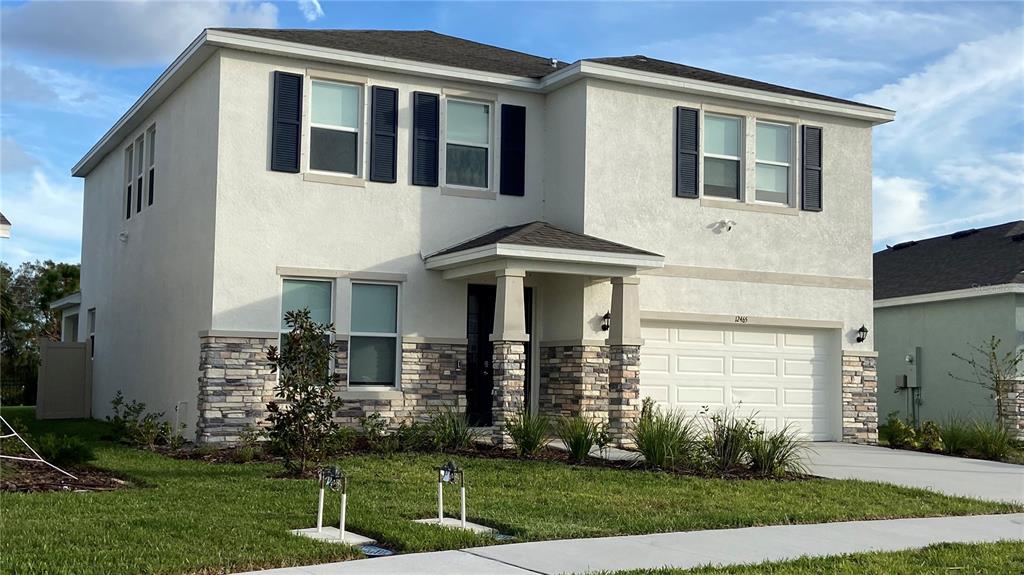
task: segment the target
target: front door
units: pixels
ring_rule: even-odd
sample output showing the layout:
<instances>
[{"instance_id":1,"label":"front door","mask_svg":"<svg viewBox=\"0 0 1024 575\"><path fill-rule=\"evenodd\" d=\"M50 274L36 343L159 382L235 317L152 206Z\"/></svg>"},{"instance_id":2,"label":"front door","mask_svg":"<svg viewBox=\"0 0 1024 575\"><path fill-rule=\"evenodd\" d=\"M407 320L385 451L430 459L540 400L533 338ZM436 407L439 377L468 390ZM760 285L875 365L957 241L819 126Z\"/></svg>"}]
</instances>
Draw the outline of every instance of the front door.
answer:
<instances>
[{"instance_id":1,"label":"front door","mask_svg":"<svg viewBox=\"0 0 1024 575\"><path fill-rule=\"evenodd\" d=\"M467 321L467 336L468 342L466 374L467 378L467 413L470 423L475 426L489 426L493 424L492 409L493 372L492 368L493 354L493 346L490 338L493 328L496 292L496 286L472 284L468 286ZM527 335L532 332L532 288L525 288L526 328ZM524 393L526 398L530 397L530 377L532 355L529 342L526 346L526 373Z\"/></svg>"}]
</instances>

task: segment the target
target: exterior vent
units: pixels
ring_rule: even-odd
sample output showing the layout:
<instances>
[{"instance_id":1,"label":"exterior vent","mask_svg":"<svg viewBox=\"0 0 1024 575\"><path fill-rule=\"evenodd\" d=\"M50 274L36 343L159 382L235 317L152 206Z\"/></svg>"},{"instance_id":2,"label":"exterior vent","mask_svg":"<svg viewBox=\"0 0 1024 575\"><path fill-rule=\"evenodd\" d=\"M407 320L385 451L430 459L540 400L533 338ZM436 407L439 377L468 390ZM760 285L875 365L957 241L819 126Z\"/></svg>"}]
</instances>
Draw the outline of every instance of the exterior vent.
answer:
<instances>
[{"instance_id":1,"label":"exterior vent","mask_svg":"<svg viewBox=\"0 0 1024 575\"><path fill-rule=\"evenodd\" d=\"M959 231L952 234L951 237L954 240L963 238L974 234L978 232L978 230L973 228L972 229L964 230Z\"/></svg>"},{"instance_id":2,"label":"exterior vent","mask_svg":"<svg viewBox=\"0 0 1024 575\"><path fill-rule=\"evenodd\" d=\"M891 249L895 251L911 247L917 245L918 241L909 241L892 245Z\"/></svg>"}]
</instances>

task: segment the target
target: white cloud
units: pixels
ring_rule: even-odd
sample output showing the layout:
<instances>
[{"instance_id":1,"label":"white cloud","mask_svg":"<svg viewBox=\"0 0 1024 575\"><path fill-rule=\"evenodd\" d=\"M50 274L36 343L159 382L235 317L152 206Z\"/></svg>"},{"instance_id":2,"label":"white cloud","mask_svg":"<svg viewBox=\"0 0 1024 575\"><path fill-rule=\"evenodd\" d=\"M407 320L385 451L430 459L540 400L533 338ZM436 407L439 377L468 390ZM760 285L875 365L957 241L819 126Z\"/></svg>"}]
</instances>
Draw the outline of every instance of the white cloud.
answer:
<instances>
[{"instance_id":1,"label":"white cloud","mask_svg":"<svg viewBox=\"0 0 1024 575\"><path fill-rule=\"evenodd\" d=\"M132 99L127 95L103 85L97 80L52 68L29 65L4 64L0 70L0 81L2 81L2 94L5 102L18 102L33 105L45 106L50 109L55 107L61 111L102 118L107 118L122 112L132 103Z\"/></svg>"},{"instance_id":2,"label":"white cloud","mask_svg":"<svg viewBox=\"0 0 1024 575\"><path fill-rule=\"evenodd\" d=\"M268 2L253 2L245 0L212 0L185 2L130 0L126 1L78 2L70 1L49 2L31 1L21 5L4 7L0 13L0 24L5 50L12 49L71 59L97 62L104 65L141 66L168 62L184 49L205 27L275 27L277 23L277 7Z\"/></svg>"},{"instance_id":3,"label":"white cloud","mask_svg":"<svg viewBox=\"0 0 1024 575\"><path fill-rule=\"evenodd\" d=\"M873 180L874 236L876 241L894 240L899 241L909 236L925 225L925 207L928 200L928 183L916 179L901 177L883 177L875 176Z\"/></svg>"},{"instance_id":4,"label":"white cloud","mask_svg":"<svg viewBox=\"0 0 1024 575\"><path fill-rule=\"evenodd\" d=\"M4 259L10 263L18 263L27 259L46 258L78 259L77 251L81 236L83 205L82 186L69 178L55 182L37 167L28 178L3 177L2 210L12 223L11 239L3 241Z\"/></svg>"},{"instance_id":5,"label":"white cloud","mask_svg":"<svg viewBox=\"0 0 1024 575\"><path fill-rule=\"evenodd\" d=\"M307 22L312 22L324 16L324 13L319 0L297 0L300 9Z\"/></svg>"},{"instance_id":6,"label":"white cloud","mask_svg":"<svg viewBox=\"0 0 1024 575\"><path fill-rule=\"evenodd\" d=\"M23 172L36 166L40 163L37 158L27 152L15 139L4 136L0 140L0 171L7 173L14 172Z\"/></svg>"}]
</instances>

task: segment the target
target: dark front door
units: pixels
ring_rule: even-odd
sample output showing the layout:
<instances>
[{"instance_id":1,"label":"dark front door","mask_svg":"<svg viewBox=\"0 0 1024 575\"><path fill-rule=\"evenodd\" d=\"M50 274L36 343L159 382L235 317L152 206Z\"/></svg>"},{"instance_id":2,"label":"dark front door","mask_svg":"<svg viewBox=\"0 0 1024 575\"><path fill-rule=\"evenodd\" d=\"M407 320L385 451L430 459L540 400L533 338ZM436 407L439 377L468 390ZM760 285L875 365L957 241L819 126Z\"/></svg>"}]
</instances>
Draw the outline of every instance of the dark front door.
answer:
<instances>
[{"instance_id":1,"label":"dark front door","mask_svg":"<svg viewBox=\"0 0 1024 575\"><path fill-rule=\"evenodd\" d=\"M471 424L477 426L489 426L493 424L492 408L493 372L492 368L493 354L493 346L490 338L493 328L496 292L496 286L471 284L468 288L467 321L467 414ZM532 332L532 289L525 288L526 330L528 334ZM526 344L526 365L525 398L529 397L530 390L531 346Z\"/></svg>"}]
</instances>

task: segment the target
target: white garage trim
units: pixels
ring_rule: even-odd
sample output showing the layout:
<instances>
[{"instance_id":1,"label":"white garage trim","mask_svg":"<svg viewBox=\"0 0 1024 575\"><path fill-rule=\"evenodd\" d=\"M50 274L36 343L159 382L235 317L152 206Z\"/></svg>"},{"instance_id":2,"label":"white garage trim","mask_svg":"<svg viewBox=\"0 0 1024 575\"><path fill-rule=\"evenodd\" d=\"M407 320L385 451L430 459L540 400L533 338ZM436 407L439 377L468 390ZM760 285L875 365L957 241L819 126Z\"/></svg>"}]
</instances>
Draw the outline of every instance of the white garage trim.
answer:
<instances>
[{"instance_id":1,"label":"white garage trim","mask_svg":"<svg viewBox=\"0 0 1024 575\"><path fill-rule=\"evenodd\" d=\"M674 321L708 323L724 323L729 324L797 327L820 329L843 329L843 322L839 321L749 316L679 312L668 312L648 310L640 310L641 321Z\"/></svg>"},{"instance_id":2,"label":"white garage trim","mask_svg":"<svg viewBox=\"0 0 1024 575\"><path fill-rule=\"evenodd\" d=\"M713 412L726 408L745 416L752 414L770 430L791 424L809 439L820 441L840 440L842 432L841 403L842 399L840 333L838 329L819 329L800 326L782 326L645 320L642 325L644 344L641 349L640 388L642 397L650 397L664 407L694 415L706 408Z\"/></svg>"}]
</instances>

